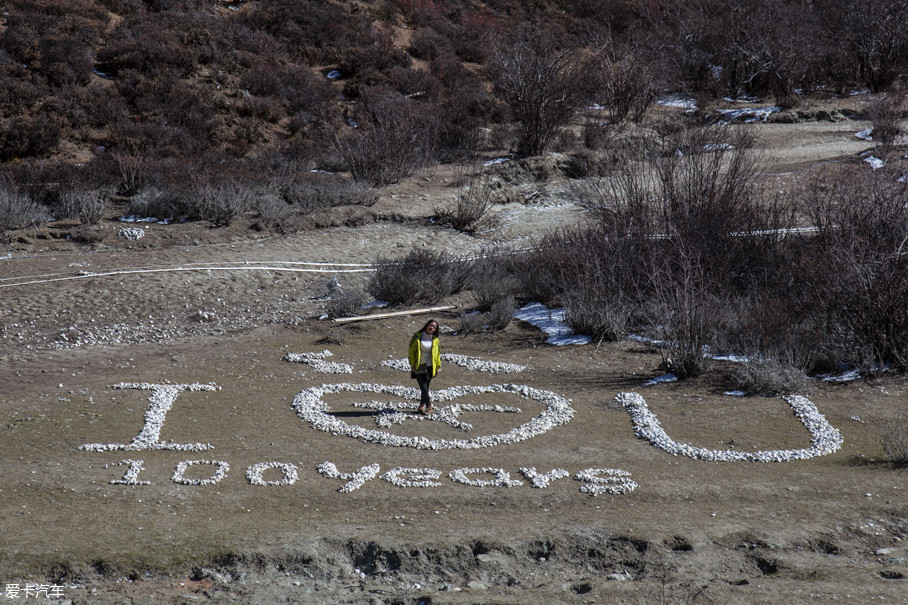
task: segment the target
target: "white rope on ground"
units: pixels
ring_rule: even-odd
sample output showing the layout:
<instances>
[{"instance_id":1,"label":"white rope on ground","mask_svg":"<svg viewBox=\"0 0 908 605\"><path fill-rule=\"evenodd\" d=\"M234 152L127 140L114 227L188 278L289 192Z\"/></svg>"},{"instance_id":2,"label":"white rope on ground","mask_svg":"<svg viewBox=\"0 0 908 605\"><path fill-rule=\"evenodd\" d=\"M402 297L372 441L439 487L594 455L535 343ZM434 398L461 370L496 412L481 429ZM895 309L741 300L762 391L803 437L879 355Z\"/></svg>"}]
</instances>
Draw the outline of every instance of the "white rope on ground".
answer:
<instances>
[{"instance_id":1,"label":"white rope on ground","mask_svg":"<svg viewBox=\"0 0 908 605\"><path fill-rule=\"evenodd\" d=\"M6 284L0 284L0 288L50 283L54 282L133 274L161 273L191 271L265 271L332 274L337 273L355 273L372 272L376 269L312 269L266 266L259 267L245 266L229 266L225 267L182 267L158 269L120 270L115 271L95 273L88 272L81 274L42 280L36 280Z\"/></svg>"},{"instance_id":2,"label":"white rope on ground","mask_svg":"<svg viewBox=\"0 0 908 605\"><path fill-rule=\"evenodd\" d=\"M244 265L259 265L266 264L289 265L293 266L298 265L317 267L350 267L373 268L374 264L362 263L335 263L319 262L285 261L274 260L276 261L242 261ZM52 278L60 276L70 277L74 274L70 272L57 272L28 276L0 277L0 282L20 280L32 280L40 278ZM170 265L146 265L134 267L117 269L113 271L166 270L175 268ZM187 263L179 263L177 268L208 268L220 264L215 262L191 262ZM85 271L85 273L99 274L93 272Z\"/></svg>"}]
</instances>

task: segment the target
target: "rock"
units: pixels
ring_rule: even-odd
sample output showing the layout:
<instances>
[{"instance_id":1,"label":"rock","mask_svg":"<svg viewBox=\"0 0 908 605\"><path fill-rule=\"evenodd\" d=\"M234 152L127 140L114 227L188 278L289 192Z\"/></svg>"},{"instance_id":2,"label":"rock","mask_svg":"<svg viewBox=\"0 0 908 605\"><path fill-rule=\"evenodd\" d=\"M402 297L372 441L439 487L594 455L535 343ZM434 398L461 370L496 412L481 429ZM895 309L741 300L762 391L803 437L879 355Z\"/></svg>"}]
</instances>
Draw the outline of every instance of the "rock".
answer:
<instances>
[{"instance_id":1,"label":"rock","mask_svg":"<svg viewBox=\"0 0 908 605\"><path fill-rule=\"evenodd\" d=\"M484 591L488 589L487 585L479 581L471 580L467 585L467 589L473 591Z\"/></svg>"}]
</instances>

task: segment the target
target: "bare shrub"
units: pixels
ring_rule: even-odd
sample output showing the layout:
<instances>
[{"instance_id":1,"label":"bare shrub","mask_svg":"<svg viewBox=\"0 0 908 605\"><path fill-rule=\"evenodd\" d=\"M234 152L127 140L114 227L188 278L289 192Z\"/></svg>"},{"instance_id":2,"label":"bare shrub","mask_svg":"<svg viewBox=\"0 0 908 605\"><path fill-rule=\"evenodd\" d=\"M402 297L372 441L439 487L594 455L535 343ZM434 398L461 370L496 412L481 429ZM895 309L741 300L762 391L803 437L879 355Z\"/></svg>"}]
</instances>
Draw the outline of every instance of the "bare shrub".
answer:
<instances>
[{"instance_id":1,"label":"bare shrub","mask_svg":"<svg viewBox=\"0 0 908 605\"><path fill-rule=\"evenodd\" d=\"M495 202L494 194L496 189L494 185L493 177L479 173L475 173L468 178L466 186L459 189L451 206L447 208L435 209L436 220L442 224L448 225L459 231L472 234L494 228L498 222L494 214L490 214Z\"/></svg>"},{"instance_id":2,"label":"bare shrub","mask_svg":"<svg viewBox=\"0 0 908 605\"><path fill-rule=\"evenodd\" d=\"M550 235L539 242L536 248L525 261L528 273L524 277L523 285L526 297L548 296L549 300L540 302L564 305L566 311L566 321L574 330L600 340L618 340L638 325L641 318L641 303L647 295L648 285L651 281L650 272L651 260L658 242L617 225L597 226L589 228L568 230Z\"/></svg>"},{"instance_id":3,"label":"bare shrub","mask_svg":"<svg viewBox=\"0 0 908 605\"><path fill-rule=\"evenodd\" d=\"M816 312L815 306L809 303L806 296L810 289L810 284L801 284L798 275L798 251L803 246L793 238L786 243L790 249L792 260L787 271L778 271L776 285L768 284L756 288L747 296L734 297L730 302L729 320L723 327L719 345L724 350L729 350L756 360L777 360L781 364L796 371L822 372L828 361L828 334L822 319Z\"/></svg>"},{"instance_id":4,"label":"bare shrub","mask_svg":"<svg viewBox=\"0 0 908 605\"><path fill-rule=\"evenodd\" d=\"M520 281L519 287L524 299L537 301L545 305L556 304L564 289L563 267L571 265L575 257L570 244L557 234L551 234L536 242L530 250L515 257L513 261L515 272Z\"/></svg>"},{"instance_id":5,"label":"bare shrub","mask_svg":"<svg viewBox=\"0 0 908 605\"><path fill-rule=\"evenodd\" d=\"M655 267L655 285L652 303L651 332L658 339L660 352L667 368L682 380L700 375L712 367L714 363L708 352L715 344L722 315L722 300L713 290L703 265L698 257L684 250L678 250L676 255L667 259L663 265Z\"/></svg>"},{"instance_id":6,"label":"bare shrub","mask_svg":"<svg viewBox=\"0 0 908 605\"><path fill-rule=\"evenodd\" d=\"M368 95L364 95L360 102L355 128L333 139L333 145L354 180L367 182L375 186L382 186L394 183L430 165L438 141L439 125L431 109L419 106L419 102L390 91L381 91Z\"/></svg>"},{"instance_id":7,"label":"bare shrub","mask_svg":"<svg viewBox=\"0 0 908 605\"><path fill-rule=\"evenodd\" d=\"M488 332L504 329L513 321L517 307L517 304L513 296L507 296L494 302L487 312L476 311L471 313L463 313L458 316L458 332L465 333Z\"/></svg>"},{"instance_id":8,"label":"bare shrub","mask_svg":"<svg viewBox=\"0 0 908 605\"><path fill-rule=\"evenodd\" d=\"M731 374L731 379L736 387L752 395L770 396L800 393L806 393L809 387L809 383L806 373L801 368L774 358L766 357L753 357L735 366Z\"/></svg>"},{"instance_id":9,"label":"bare shrub","mask_svg":"<svg viewBox=\"0 0 908 605\"><path fill-rule=\"evenodd\" d=\"M377 192L365 184L335 175L319 175L306 176L288 181L282 184L278 190L280 194L288 203L292 204L303 214L309 214L319 209L328 208L344 205L358 205L370 207L378 200Z\"/></svg>"},{"instance_id":10,"label":"bare shrub","mask_svg":"<svg viewBox=\"0 0 908 605\"><path fill-rule=\"evenodd\" d=\"M215 183L208 182L198 187L195 192L197 199L199 217L210 221L216 226L228 226L254 206L255 192L247 185L238 181L231 181L227 180Z\"/></svg>"},{"instance_id":11,"label":"bare shrub","mask_svg":"<svg viewBox=\"0 0 908 605\"><path fill-rule=\"evenodd\" d=\"M408 52L414 57L425 60L430 60L435 59L441 52L450 51L446 47L451 45L431 27L423 27L416 30L409 47Z\"/></svg>"},{"instance_id":12,"label":"bare shrub","mask_svg":"<svg viewBox=\"0 0 908 605\"><path fill-rule=\"evenodd\" d=\"M873 125L872 134L873 140L879 143L883 150L888 150L893 144L898 136L902 134L901 122L904 105L904 95L898 94L884 95L875 99L867 105L866 115Z\"/></svg>"},{"instance_id":13,"label":"bare shrub","mask_svg":"<svg viewBox=\"0 0 908 605\"><path fill-rule=\"evenodd\" d=\"M539 31L519 33L509 45L500 45L494 51L491 68L496 87L521 126L521 130L518 153L525 156L541 155L552 141L558 130L569 123L586 97L583 62L578 51L572 48L559 48L552 37Z\"/></svg>"},{"instance_id":14,"label":"bare shrub","mask_svg":"<svg viewBox=\"0 0 908 605\"><path fill-rule=\"evenodd\" d=\"M16 117L0 121L0 161L8 161L26 157L39 157L48 155L52 153L61 139L61 128L55 119L41 116L37 117Z\"/></svg>"},{"instance_id":15,"label":"bare shrub","mask_svg":"<svg viewBox=\"0 0 908 605\"><path fill-rule=\"evenodd\" d=\"M286 201L277 195L267 194L259 197L256 203L256 209L260 218L267 223L273 225L280 225L294 215L293 207Z\"/></svg>"},{"instance_id":16,"label":"bare shrub","mask_svg":"<svg viewBox=\"0 0 908 605\"><path fill-rule=\"evenodd\" d=\"M127 214L147 218L155 218L160 220L177 219L193 220L199 218L197 212L190 212L190 206L185 191L181 189L161 188L154 186L146 186L138 193L130 198L127 208Z\"/></svg>"},{"instance_id":17,"label":"bare shrub","mask_svg":"<svg viewBox=\"0 0 908 605\"><path fill-rule=\"evenodd\" d=\"M83 224L94 225L100 221L106 210L109 196L108 192L96 189L74 189L60 192L60 215L56 218L69 218L78 217Z\"/></svg>"},{"instance_id":18,"label":"bare shrub","mask_svg":"<svg viewBox=\"0 0 908 605\"><path fill-rule=\"evenodd\" d=\"M378 259L376 271L372 275L367 287L368 291L374 298L393 304L410 304L419 303L432 304L460 291L464 286L469 269L465 264L454 259L444 252L437 252L420 248L414 250L400 260Z\"/></svg>"},{"instance_id":19,"label":"bare shrub","mask_svg":"<svg viewBox=\"0 0 908 605\"><path fill-rule=\"evenodd\" d=\"M903 370L908 368L908 236L908 184L885 181L859 171L859 174L841 173L834 181L816 181L804 193L807 209L818 231L807 250L809 260L800 278L811 286L812 297L807 299L825 326L835 353L854 363L866 375L874 375L888 364Z\"/></svg>"},{"instance_id":20,"label":"bare shrub","mask_svg":"<svg viewBox=\"0 0 908 605\"><path fill-rule=\"evenodd\" d=\"M888 426L881 439L881 443L883 447L890 464L896 467L904 467L908 466L908 421L901 410L900 410L896 421Z\"/></svg>"},{"instance_id":21,"label":"bare shrub","mask_svg":"<svg viewBox=\"0 0 908 605\"><path fill-rule=\"evenodd\" d=\"M481 311L489 311L498 301L514 296L519 288L519 281L510 268L508 258L494 252L489 252L476 261L470 273L467 284Z\"/></svg>"},{"instance_id":22,"label":"bare shrub","mask_svg":"<svg viewBox=\"0 0 908 605\"><path fill-rule=\"evenodd\" d=\"M486 315L487 323L490 330L497 330L504 329L513 321L517 306L515 298L509 295L494 302Z\"/></svg>"},{"instance_id":23,"label":"bare shrub","mask_svg":"<svg viewBox=\"0 0 908 605\"><path fill-rule=\"evenodd\" d=\"M764 18L743 20L740 33L736 33L737 41L736 48L741 67L739 85L743 92L760 95L773 94L777 104L785 109L796 105L799 89L806 90L820 79L823 45L815 33L821 30L811 6L803 3L781 3L774 0L756 0L753 6Z\"/></svg>"},{"instance_id":24,"label":"bare shrub","mask_svg":"<svg viewBox=\"0 0 908 605\"><path fill-rule=\"evenodd\" d=\"M328 301L326 304L325 310L329 317L334 318L356 315L368 299L367 295L360 289L351 285L344 285L336 280L332 280L329 284L328 289Z\"/></svg>"},{"instance_id":25,"label":"bare shrub","mask_svg":"<svg viewBox=\"0 0 908 605\"><path fill-rule=\"evenodd\" d=\"M762 157L754 151L754 139L743 130L720 126L682 130L664 137L642 139L615 152L615 157L604 170L601 178L591 179L574 191L579 201L593 210L600 223L607 228L619 228L627 232L667 238L682 244L680 248L694 252L717 281L739 282L735 287L748 287L740 282L742 277L762 279L774 266L764 264L777 251L783 229L793 224L794 210L786 199L765 195L757 178L762 168Z\"/></svg>"},{"instance_id":26,"label":"bare shrub","mask_svg":"<svg viewBox=\"0 0 908 605\"><path fill-rule=\"evenodd\" d=\"M478 311L474 311L469 313L459 313L457 320L457 332L464 334L483 332L485 327L485 319L484 314Z\"/></svg>"},{"instance_id":27,"label":"bare shrub","mask_svg":"<svg viewBox=\"0 0 908 605\"><path fill-rule=\"evenodd\" d=\"M629 118L636 122L642 119L648 107L655 98L655 84L651 70L638 53L631 50L619 53L613 50L604 52L596 66L600 82L597 100L610 111L611 122L618 124Z\"/></svg>"},{"instance_id":28,"label":"bare shrub","mask_svg":"<svg viewBox=\"0 0 908 605\"><path fill-rule=\"evenodd\" d=\"M47 221L51 218L45 207L35 202L31 197L19 192L11 183L0 180L0 230L20 229L28 227L35 227L39 224Z\"/></svg>"},{"instance_id":29,"label":"bare shrub","mask_svg":"<svg viewBox=\"0 0 908 605\"><path fill-rule=\"evenodd\" d=\"M566 323L576 332L600 340L615 341L625 337L629 332L634 314L629 300L622 300L622 296L613 297L609 293L585 288L577 288L565 293L562 297L562 303L566 312Z\"/></svg>"}]
</instances>

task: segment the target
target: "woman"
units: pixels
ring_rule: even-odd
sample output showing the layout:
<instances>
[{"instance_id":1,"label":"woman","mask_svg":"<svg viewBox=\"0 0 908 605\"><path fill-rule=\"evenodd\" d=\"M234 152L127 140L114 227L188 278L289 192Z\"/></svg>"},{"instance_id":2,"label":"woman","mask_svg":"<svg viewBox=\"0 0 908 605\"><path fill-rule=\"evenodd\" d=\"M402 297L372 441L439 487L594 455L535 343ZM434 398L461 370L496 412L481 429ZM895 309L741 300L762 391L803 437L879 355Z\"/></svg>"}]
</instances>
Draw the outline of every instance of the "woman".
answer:
<instances>
[{"instance_id":1,"label":"woman","mask_svg":"<svg viewBox=\"0 0 908 605\"><path fill-rule=\"evenodd\" d=\"M438 323L434 320L429 320L422 329L416 332L410 340L408 352L408 357L411 368L411 378L416 379L421 391L421 400L418 411L424 414L429 414L433 413L429 392L429 385L431 380L438 372L440 368L440 359L438 329Z\"/></svg>"}]
</instances>

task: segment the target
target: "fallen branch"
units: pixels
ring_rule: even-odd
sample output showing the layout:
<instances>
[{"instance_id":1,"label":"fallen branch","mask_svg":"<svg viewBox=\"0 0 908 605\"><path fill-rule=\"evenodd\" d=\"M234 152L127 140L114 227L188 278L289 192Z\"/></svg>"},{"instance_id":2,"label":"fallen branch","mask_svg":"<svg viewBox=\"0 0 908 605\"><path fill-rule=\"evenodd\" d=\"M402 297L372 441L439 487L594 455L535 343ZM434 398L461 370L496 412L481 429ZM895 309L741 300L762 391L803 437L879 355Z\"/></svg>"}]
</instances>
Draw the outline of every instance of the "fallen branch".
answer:
<instances>
[{"instance_id":1,"label":"fallen branch","mask_svg":"<svg viewBox=\"0 0 908 605\"><path fill-rule=\"evenodd\" d=\"M362 316L347 317L334 319L334 323L347 323L359 321L378 319L400 316L404 316L456 309L456 305L442 306L402 311L373 314Z\"/></svg>"}]
</instances>

